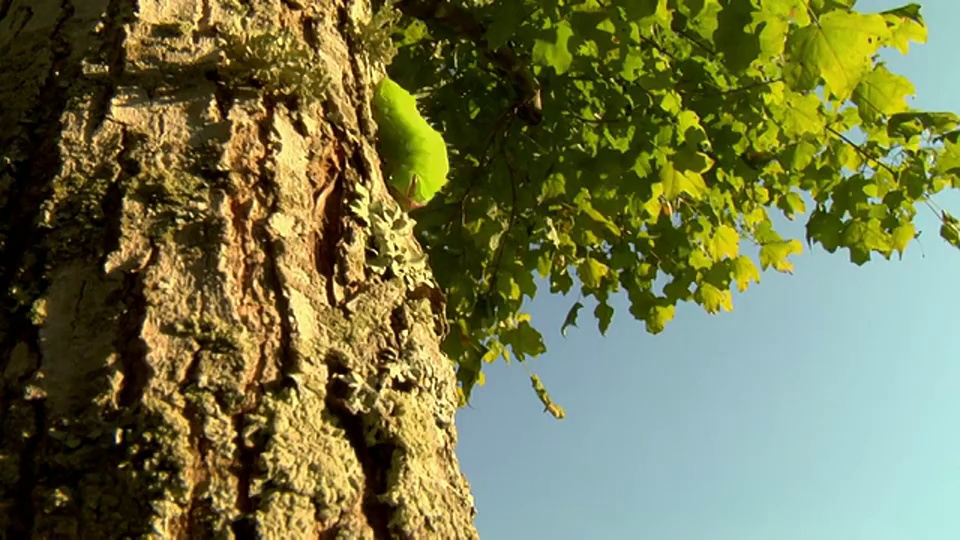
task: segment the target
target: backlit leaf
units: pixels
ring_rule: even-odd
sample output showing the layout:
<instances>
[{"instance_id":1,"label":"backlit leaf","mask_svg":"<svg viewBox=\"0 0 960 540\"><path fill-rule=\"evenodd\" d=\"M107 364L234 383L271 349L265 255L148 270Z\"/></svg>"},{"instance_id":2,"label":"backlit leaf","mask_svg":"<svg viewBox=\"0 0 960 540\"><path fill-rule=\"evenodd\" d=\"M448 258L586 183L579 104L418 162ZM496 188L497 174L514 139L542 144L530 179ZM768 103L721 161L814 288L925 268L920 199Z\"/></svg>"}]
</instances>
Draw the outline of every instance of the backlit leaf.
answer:
<instances>
[{"instance_id":1,"label":"backlit leaf","mask_svg":"<svg viewBox=\"0 0 960 540\"><path fill-rule=\"evenodd\" d=\"M754 263L749 257L741 255L735 259L732 273L737 285L738 291L743 292L748 288L750 280L759 283L760 279L760 274Z\"/></svg>"},{"instance_id":2,"label":"backlit leaf","mask_svg":"<svg viewBox=\"0 0 960 540\"><path fill-rule=\"evenodd\" d=\"M913 240L916 233L914 223L907 222L899 226L893 231L892 236L893 247L902 255L906 248L909 242Z\"/></svg>"},{"instance_id":3,"label":"backlit leaf","mask_svg":"<svg viewBox=\"0 0 960 540\"><path fill-rule=\"evenodd\" d=\"M881 13L890 29L890 35L888 39L888 43L898 49L901 53L906 54L909 49L909 42L925 43L927 39L927 30L920 15L920 4L913 3Z\"/></svg>"},{"instance_id":4,"label":"backlit leaf","mask_svg":"<svg viewBox=\"0 0 960 540\"><path fill-rule=\"evenodd\" d=\"M567 72L574 58L568 48L568 43L574 32L567 21L561 21L553 28L546 30L547 39L536 39L533 48L533 59L540 64L553 67L558 75Z\"/></svg>"},{"instance_id":5,"label":"backlit leaf","mask_svg":"<svg viewBox=\"0 0 960 540\"><path fill-rule=\"evenodd\" d=\"M852 99L858 106L858 110L862 118L869 121L876 121L881 116L887 116L907 110L906 97L915 93L914 85L904 77L891 73L881 64L863 77L853 94Z\"/></svg>"},{"instance_id":6,"label":"backlit leaf","mask_svg":"<svg viewBox=\"0 0 960 540\"><path fill-rule=\"evenodd\" d=\"M588 257L580 264L578 271L578 275L583 284L587 287L593 289L599 288L603 278L607 276L609 272L609 267L594 258Z\"/></svg>"},{"instance_id":7,"label":"backlit leaf","mask_svg":"<svg viewBox=\"0 0 960 540\"><path fill-rule=\"evenodd\" d=\"M721 225L715 232L710 245L713 256L715 260L719 260L724 257L735 258L739 252L739 244L740 238L738 232L733 227L726 225Z\"/></svg>"},{"instance_id":8,"label":"backlit leaf","mask_svg":"<svg viewBox=\"0 0 960 540\"><path fill-rule=\"evenodd\" d=\"M761 268L765 269L771 267L780 272L788 273L792 273L793 269L793 264L786 260L789 255L802 253L802 244L796 239L777 241L764 244L761 248L760 253Z\"/></svg>"},{"instance_id":9,"label":"backlit leaf","mask_svg":"<svg viewBox=\"0 0 960 540\"><path fill-rule=\"evenodd\" d=\"M716 313L721 310L732 311L733 307L731 290L722 290L709 283L701 284L698 293L699 299L705 310L710 313Z\"/></svg>"},{"instance_id":10,"label":"backlit leaf","mask_svg":"<svg viewBox=\"0 0 960 540\"><path fill-rule=\"evenodd\" d=\"M820 18L819 22L796 30L788 37L785 74L788 84L799 90L812 90L822 80L833 95L842 100L849 98L870 66L870 60L889 33L884 18L876 14L868 15L837 10L828 12Z\"/></svg>"},{"instance_id":11,"label":"backlit leaf","mask_svg":"<svg viewBox=\"0 0 960 540\"><path fill-rule=\"evenodd\" d=\"M646 319L645 319L647 331L654 335L664 330L667 323L673 319L675 311L675 307L671 304L666 306L657 306L652 309Z\"/></svg>"}]
</instances>

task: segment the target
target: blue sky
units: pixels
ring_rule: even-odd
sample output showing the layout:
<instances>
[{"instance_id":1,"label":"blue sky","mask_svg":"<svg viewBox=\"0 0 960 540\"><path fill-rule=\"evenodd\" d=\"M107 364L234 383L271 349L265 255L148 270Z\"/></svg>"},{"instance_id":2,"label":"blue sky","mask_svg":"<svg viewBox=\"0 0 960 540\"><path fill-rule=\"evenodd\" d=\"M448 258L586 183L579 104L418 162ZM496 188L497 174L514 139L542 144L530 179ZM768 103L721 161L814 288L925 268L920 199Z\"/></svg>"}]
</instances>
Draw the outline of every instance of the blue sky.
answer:
<instances>
[{"instance_id":1,"label":"blue sky","mask_svg":"<svg viewBox=\"0 0 960 540\"><path fill-rule=\"evenodd\" d=\"M653 337L628 315L623 300L606 338L599 335L587 309L581 311L581 324L564 338L558 334L565 313L577 297L540 296L529 309L545 333L549 353L530 364L569 416L561 422L544 413L521 366L499 363L487 368L487 385L477 390L471 407L459 413L459 459L476 496L478 529L485 540L632 540L956 540L960 534L960 253L939 239L934 215L924 208L917 223L924 232L920 243L911 245L903 260L875 261L856 268L843 251L831 255L816 247L795 258L795 276L764 272L761 283L735 298L735 312L711 316L695 305L682 305L664 333ZM928 44L913 47L909 56L889 55L889 68L912 79L918 89L915 108L960 112L960 0L926 0L921 2L930 33ZM865 13L897 6L905 2L862 0L856 6ZM946 193L937 200L947 208L960 211L960 193Z\"/></svg>"}]
</instances>

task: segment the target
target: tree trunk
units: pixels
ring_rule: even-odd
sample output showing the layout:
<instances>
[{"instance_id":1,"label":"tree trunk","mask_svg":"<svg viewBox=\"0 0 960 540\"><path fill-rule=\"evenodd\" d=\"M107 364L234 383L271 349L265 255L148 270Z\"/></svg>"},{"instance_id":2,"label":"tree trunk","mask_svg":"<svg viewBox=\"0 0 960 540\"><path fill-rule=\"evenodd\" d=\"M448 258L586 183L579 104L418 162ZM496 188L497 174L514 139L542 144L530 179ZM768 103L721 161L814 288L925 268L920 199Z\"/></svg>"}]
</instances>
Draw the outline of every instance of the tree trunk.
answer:
<instances>
[{"instance_id":1,"label":"tree trunk","mask_svg":"<svg viewBox=\"0 0 960 540\"><path fill-rule=\"evenodd\" d=\"M185 538L475 538L473 501L455 456L456 387L452 364L438 350L443 326L442 303L409 229L385 190L374 149L368 102L374 77L360 28L370 14L367 2L344 0L84 0L0 0L0 359L3 375L0 444L0 530L5 538ZM221 54L224 34L235 44L269 28L284 30L315 55L301 81L269 74L283 65L276 58L256 68L256 54L228 70ZM269 33L261 44L237 51L278 50ZM259 68L273 85L252 83Z\"/></svg>"}]
</instances>

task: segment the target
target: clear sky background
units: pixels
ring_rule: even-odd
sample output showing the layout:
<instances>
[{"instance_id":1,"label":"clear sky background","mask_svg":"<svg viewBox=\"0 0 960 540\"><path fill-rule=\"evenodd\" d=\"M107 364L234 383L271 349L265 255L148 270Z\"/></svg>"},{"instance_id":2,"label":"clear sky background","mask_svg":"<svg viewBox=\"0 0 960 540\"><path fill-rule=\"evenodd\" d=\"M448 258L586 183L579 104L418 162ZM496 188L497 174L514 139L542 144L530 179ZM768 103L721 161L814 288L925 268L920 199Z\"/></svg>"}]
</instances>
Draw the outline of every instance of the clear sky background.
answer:
<instances>
[{"instance_id":1,"label":"clear sky background","mask_svg":"<svg viewBox=\"0 0 960 540\"><path fill-rule=\"evenodd\" d=\"M735 312L710 316L695 304L683 304L663 334L651 336L628 313L623 298L606 338L599 336L589 303L580 313L580 326L561 338L559 327L576 296L552 296L545 290L529 309L545 336L549 353L530 364L569 416L561 422L544 413L521 366L500 363L487 367L487 384L475 392L472 407L459 413L459 459L477 500L479 532L484 540L960 540L960 253L939 239L936 217L924 207L917 222L923 234L901 261L881 259L857 268L842 250L832 255L817 247L794 258L795 276L764 272L761 283L734 297ZM927 45L913 46L909 55L887 54L890 68L914 81L918 91L915 108L960 112L960 0L919 0L930 31ZM904 1L860 0L858 10L872 12L902 5ZM940 205L960 212L960 192L940 195ZM802 223L787 231L802 239Z\"/></svg>"}]
</instances>

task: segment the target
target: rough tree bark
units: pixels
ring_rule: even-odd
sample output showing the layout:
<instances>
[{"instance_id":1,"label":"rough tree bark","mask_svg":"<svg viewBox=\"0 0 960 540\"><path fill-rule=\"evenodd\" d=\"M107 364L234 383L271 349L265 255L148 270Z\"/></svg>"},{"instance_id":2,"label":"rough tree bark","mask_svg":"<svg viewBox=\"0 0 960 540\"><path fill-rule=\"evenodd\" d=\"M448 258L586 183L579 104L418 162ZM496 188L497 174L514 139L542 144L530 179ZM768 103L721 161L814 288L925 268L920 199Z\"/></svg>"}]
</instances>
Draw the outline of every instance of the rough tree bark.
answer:
<instances>
[{"instance_id":1,"label":"rough tree bark","mask_svg":"<svg viewBox=\"0 0 960 540\"><path fill-rule=\"evenodd\" d=\"M475 538L473 502L454 453L456 388L451 363L439 352L442 307L411 237L380 179L367 102L374 77L357 30L370 15L368 2L358 0L0 0L0 359L3 377L0 398L0 530L5 538ZM323 97L313 100L228 79L219 50L225 28L238 40L269 28L285 28L317 53L316 73L324 75Z\"/></svg>"}]
</instances>

